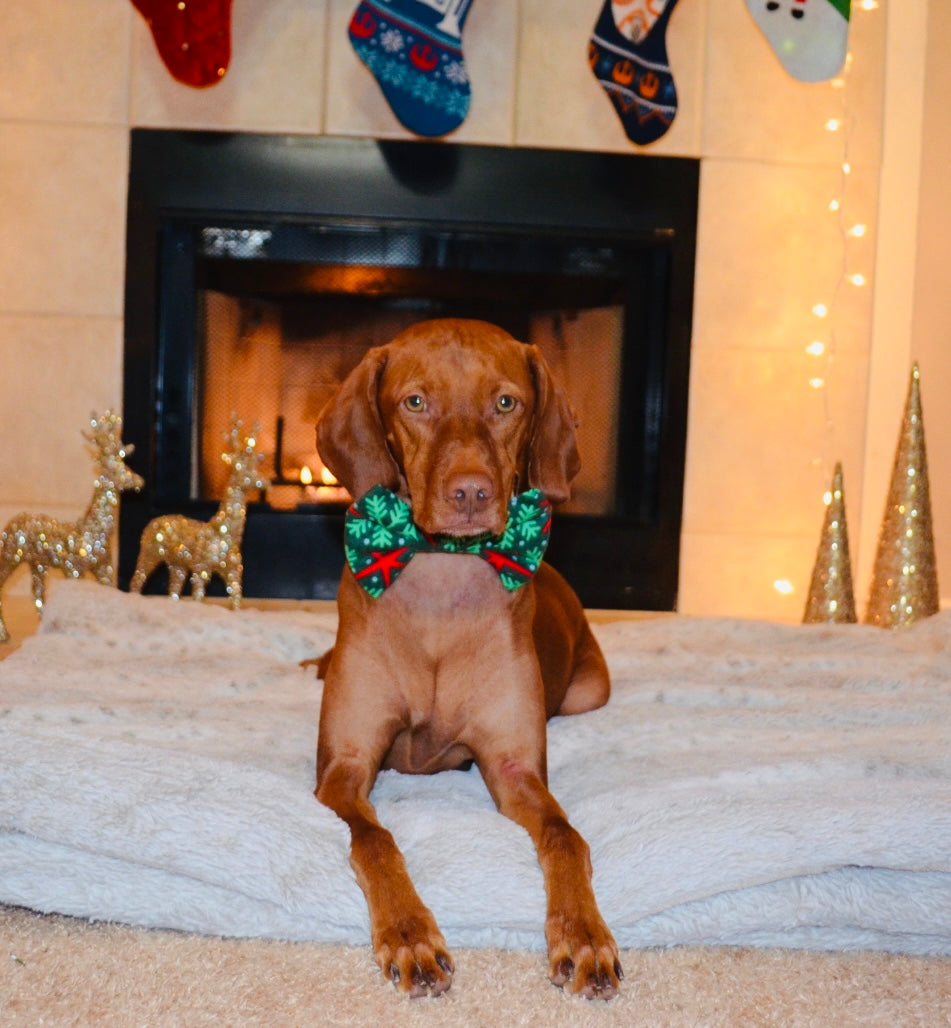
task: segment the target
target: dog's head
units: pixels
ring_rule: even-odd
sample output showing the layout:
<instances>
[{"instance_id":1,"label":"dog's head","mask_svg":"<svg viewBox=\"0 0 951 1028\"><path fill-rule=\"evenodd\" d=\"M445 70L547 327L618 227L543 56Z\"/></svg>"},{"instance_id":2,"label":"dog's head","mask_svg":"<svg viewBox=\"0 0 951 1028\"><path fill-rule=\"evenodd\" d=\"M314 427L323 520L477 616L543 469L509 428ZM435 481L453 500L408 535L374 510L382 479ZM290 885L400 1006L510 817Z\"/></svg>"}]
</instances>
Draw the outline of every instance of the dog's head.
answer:
<instances>
[{"instance_id":1,"label":"dog's head","mask_svg":"<svg viewBox=\"0 0 951 1028\"><path fill-rule=\"evenodd\" d=\"M519 342L498 327L481 321L448 319L421 323L399 334L391 343L370 350L319 416L317 446L323 462L356 499L379 483L410 501L417 524L429 534L473 535L503 531L509 498L521 489L538 488L555 504L566 499L579 466L573 414L537 347Z\"/></svg>"}]
</instances>

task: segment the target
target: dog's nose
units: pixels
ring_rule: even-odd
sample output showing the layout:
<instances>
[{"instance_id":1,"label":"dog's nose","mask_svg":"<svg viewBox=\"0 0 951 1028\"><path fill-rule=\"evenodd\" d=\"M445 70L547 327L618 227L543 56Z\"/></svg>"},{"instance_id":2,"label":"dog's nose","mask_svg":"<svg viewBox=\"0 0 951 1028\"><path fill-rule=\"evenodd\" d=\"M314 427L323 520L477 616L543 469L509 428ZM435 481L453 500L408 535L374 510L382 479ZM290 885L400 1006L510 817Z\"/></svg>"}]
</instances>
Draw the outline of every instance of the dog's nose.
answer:
<instances>
[{"instance_id":1,"label":"dog's nose","mask_svg":"<svg viewBox=\"0 0 951 1028\"><path fill-rule=\"evenodd\" d=\"M492 483L488 476L476 473L452 475L448 480L446 486L446 495L449 502L460 512L470 516L482 512L494 501L495 491Z\"/></svg>"}]
</instances>

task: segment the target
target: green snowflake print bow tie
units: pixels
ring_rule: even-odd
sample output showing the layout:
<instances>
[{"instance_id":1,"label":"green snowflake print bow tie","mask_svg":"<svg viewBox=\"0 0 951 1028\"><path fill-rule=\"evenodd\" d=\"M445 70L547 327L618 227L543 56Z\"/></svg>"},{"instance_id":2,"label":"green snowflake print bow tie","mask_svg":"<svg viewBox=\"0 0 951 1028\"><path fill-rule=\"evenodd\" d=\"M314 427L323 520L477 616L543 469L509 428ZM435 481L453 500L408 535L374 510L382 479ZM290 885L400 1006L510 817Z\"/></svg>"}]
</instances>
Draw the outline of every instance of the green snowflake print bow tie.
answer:
<instances>
[{"instance_id":1,"label":"green snowflake print bow tie","mask_svg":"<svg viewBox=\"0 0 951 1028\"><path fill-rule=\"evenodd\" d=\"M526 492L510 500L506 528L500 536L484 535L475 537L431 536L423 532L413 521L410 505L382 486L375 486L348 509L345 521L345 550L347 561L357 581L370 596L377 598L395 581L415 553L449 552L479 556L492 566L507 590L514 591L531 580L541 563L549 540L552 505L538 489Z\"/></svg>"}]
</instances>

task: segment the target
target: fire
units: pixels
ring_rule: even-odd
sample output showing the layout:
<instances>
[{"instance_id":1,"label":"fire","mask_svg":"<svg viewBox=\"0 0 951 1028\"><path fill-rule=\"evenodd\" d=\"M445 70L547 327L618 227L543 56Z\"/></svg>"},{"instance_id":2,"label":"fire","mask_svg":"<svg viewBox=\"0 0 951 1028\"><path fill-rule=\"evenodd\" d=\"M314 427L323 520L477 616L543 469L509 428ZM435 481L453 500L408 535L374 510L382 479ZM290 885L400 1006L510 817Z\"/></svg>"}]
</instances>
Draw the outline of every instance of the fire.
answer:
<instances>
[{"instance_id":1,"label":"fire","mask_svg":"<svg viewBox=\"0 0 951 1028\"><path fill-rule=\"evenodd\" d=\"M303 465L300 470L299 475L299 481L301 485L306 486L315 485L318 487L333 487L339 485L338 481L329 469L322 464L319 464L319 471L315 474L309 465Z\"/></svg>"}]
</instances>

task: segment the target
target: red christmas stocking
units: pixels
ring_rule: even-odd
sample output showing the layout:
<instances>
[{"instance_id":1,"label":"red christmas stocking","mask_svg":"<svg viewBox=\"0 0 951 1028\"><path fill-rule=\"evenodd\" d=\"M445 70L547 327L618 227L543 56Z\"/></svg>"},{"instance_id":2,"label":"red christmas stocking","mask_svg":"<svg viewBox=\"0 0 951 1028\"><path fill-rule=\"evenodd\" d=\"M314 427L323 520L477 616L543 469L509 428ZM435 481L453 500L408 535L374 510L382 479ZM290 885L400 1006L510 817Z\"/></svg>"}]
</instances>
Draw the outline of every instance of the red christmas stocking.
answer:
<instances>
[{"instance_id":1,"label":"red christmas stocking","mask_svg":"<svg viewBox=\"0 0 951 1028\"><path fill-rule=\"evenodd\" d=\"M230 60L231 48L230 24L232 0L132 0L133 4L146 20L160 55L173 77L184 84L196 87L203 87L215 84L225 75Z\"/></svg>"}]
</instances>

